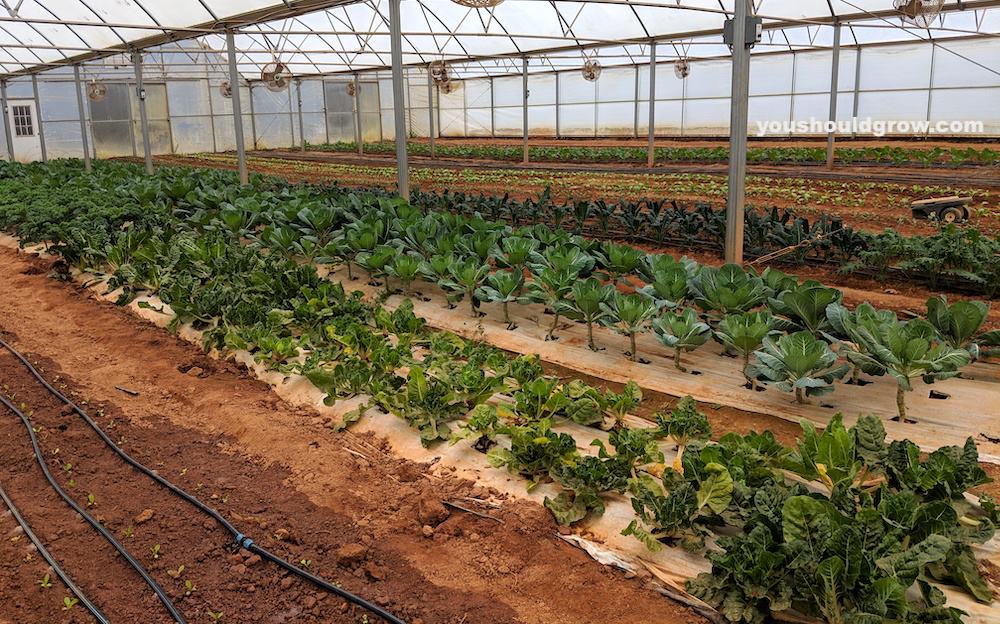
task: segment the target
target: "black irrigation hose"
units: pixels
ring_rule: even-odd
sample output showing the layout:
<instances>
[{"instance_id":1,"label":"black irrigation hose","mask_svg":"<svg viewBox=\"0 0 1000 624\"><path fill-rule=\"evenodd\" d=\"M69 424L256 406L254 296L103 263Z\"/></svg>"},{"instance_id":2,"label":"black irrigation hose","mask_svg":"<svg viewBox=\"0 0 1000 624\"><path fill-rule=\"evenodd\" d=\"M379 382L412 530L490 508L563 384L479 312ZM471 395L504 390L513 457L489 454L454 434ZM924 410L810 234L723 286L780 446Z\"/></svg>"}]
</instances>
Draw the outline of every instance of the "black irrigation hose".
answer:
<instances>
[{"instance_id":1,"label":"black irrigation hose","mask_svg":"<svg viewBox=\"0 0 1000 624\"><path fill-rule=\"evenodd\" d=\"M281 558L260 546L237 529L221 514L133 458L114 442L87 413L47 382L25 357L4 340L0 338L0 345L14 355L47 390L61 401L72 408L118 456L130 465L211 517L233 535L235 544L272 562L325 590L335 594L348 601L378 616L391 624L406 624L405 622L378 606L354 594L332 584Z\"/></svg>"},{"instance_id":2,"label":"black irrigation hose","mask_svg":"<svg viewBox=\"0 0 1000 624\"><path fill-rule=\"evenodd\" d=\"M28 431L32 444L36 460L46 479L59 496L75 511L89 523L140 575L147 584L151 587L177 624L186 624L186 621L163 590L150 575L146 569L123 547L105 527L88 513L71 497L60 487L51 474L46 463L30 420L23 412L4 396L0 393L0 402L20 418Z\"/></svg>"},{"instance_id":3,"label":"black irrigation hose","mask_svg":"<svg viewBox=\"0 0 1000 624\"><path fill-rule=\"evenodd\" d=\"M17 508L4 490L0 486L0 495L14 518L48 564L67 587L93 616L101 624L111 624L106 616L93 604L73 581L44 546L21 515Z\"/></svg>"}]
</instances>

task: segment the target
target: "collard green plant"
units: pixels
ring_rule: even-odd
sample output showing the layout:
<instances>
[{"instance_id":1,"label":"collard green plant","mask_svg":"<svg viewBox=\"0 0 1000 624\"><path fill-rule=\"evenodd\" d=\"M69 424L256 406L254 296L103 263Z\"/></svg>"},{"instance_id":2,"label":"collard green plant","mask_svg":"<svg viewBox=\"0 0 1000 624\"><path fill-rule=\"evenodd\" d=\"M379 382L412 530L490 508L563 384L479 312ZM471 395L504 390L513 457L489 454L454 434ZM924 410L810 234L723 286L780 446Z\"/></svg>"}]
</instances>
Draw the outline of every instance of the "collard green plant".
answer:
<instances>
[{"instance_id":1,"label":"collard green plant","mask_svg":"<svg viewBox=\"0 0 1000 624\"><path fill-rule=\"evenodd\" d=\"M727 349L742 358L742 370L749 387L754 388L756 383L749 370L749 362L751 354L761 346L765 338L773 333L773 318L770 312L766 311L728 315L722 319L715 330L714 335Z\"/></svg>"},{"instance_id":2,"label":"collard green plant","mask_svg":"<svg viewBox=\"0 0 1000 624\"><path fill-rule=\"evenodd\" d=\"M660 434L668 437L677 444L677 454L672 468L679 473L683 473L683 455L688 444L695 441L705 442L710 438L712 431L711 426L705 414L698 410L696 401L689 396L680 399L668 415L657 413L655 417Z\"/></svg>"},{"instance_id":3,"label":"collard green plant","mask_svg":"<svg viewBox=\"0 0 1000 624\"><path fill-rule=\"evenodd\" d=\"M824 341L817 339L807 330L777 338L767 337L763 338L763 348L755 352L756 363L751 366L750 376L757 378L763 377L766 384L774 386L783 392L794 392L796 403L805 403L805 397L822 396L833 391L833 383L845 376L849 369L848 364L837 364L837 356Z\"/></svg>"},{"instance_id":4,"label":"collard green plant","mask_svg":"<svg viewBox=\"0 0 1000 624\"><path fill-rule=\"evenodd\" d=\"M969 351L972 360L978 359L980 352L977 336L989 312L989 308L985 303L977 301L959 301L949 304L945 296L938 296L928 299L926 319L937 331L942 340L953 349L963 349Z\"/></svg>"},{"instance_id":5,"label":"collard green plant","mask_svg":"<svg viewBox=\"0 0 1000 624\"><path fill-rule=\"evenodd\" d=\"M676 368L684 373L688 371L682 364L681 357L683 352L691 352L708 342L712 336L712 331L710 326L699 319L695 310L688 308L680 312L667 312L662 316L653 321L652 327L657 337L665 346L674 350L674 363Z\"/></svg>"},{"instance_id":6,"label":"collard green plant","mask_svg":"<svg viewBox=\"0 0 1000 624\"><path fill-rule=\"evenodd\" d=\"M534 274L532 279L528 283L524 294L518 300L523 303L538 303L546 306L553 312L553 319L546 336L545 340L557 340L555 334L561 314L561 309L573 286L577 279L577 274L569 269L563 269L544 268L538 273Z\"/></svg>"},{"instance_id":7,"label":"collard green plant","mask_svg":"<svg viewBox=\"0 0 1000 624\"><path fill-rule=\"evenodd\" d=\"M804 330L817 337L830 328L826 312L830 305L839 304L843 297L841 291L811 281L787 289L768 300L768 307L776 315L777 329L793 332Z\"/></svg>"},{"instance_id":8,"label":"collard green plant","mask_svg":"<svg viewBox=\"0 0 1000 624\"><path fill-rule=\"evenodd\" d=\"M758 276L747 272L738 265L728 264L718 268L703 266L691 280L690 285L695 304L704 311L724 315L749 312L765 302L766 292L763 282Z\"/></svg>"},{"instance_id":9,"label":"collard green plant","mask_svg":"<svg viewBox=\"0 0 1000 624\"><path fill-rule=\"evenodd\" d=\"M614 297L609 302L599 304L605 315L601 322L616 332L628 337L630 342L630 350L627 354L633 362L639 361L636 342L636 335L644 331L656 312L656 306L646 298L639 295L624 295L616 292Z\"/></svg>"},{"instance_id":10,"label":"collard green plant","mask_svg":"<svg viewBox=\"0 0 1000 624\"><path fill-rule=\"evenodd\" d=\"M502 304L503 318L508 330L516 329L516 325L511 320L509 314L509 304L518 302L518 294L522 287L524 279L522 275L511 271L497 271L486 278L485 283L476 291L476 295L479 300Z\"/></svg>"},{"instance_id":11,"label":"collard green plant","mask_svg":"<svg viewBox=\"0 0 1000 624\"><path fill-rule=\"evenodd\" d=\"M897 419L906 422L915 422L908 419L905 402L905 393L913 390L912 379L920 378L927 384L957 376L962 368L971 362L971 356L967 350L953 348L939 339L937 331L931 324L922 319L915 319L904 323L884 324L845 323L845 328L856 348L845 351L847 359L870 375L890 375L897 382Z\"/></svg>"},{"instance_id":12,"label":"collard green plant","mask_svg":"<svg viewBox=\"0 0 1000 624\"><path fill-rule=\"evenodd\" d=\"M616 290L613 284L603 284L595 278L590 278L584 281L576 281L573 286L567 298L556 304L559 312L570 319L584 322L587 328L588 346L593 352L598 350L594 340L593 331L593 325L602 321L607 315L606 308L601 305L606 304L615 296Z\"/></svg>"}]
</instances>

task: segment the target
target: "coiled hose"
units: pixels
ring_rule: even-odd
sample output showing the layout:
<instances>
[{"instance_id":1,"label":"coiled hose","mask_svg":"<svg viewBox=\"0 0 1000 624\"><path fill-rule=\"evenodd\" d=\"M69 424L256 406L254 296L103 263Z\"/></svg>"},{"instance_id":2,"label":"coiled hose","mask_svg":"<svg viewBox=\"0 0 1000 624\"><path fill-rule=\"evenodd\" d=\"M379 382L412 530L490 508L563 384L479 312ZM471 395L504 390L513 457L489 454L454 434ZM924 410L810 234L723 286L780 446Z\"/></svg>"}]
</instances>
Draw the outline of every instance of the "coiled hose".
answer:
<instances>
[{"instance_id":1,"label":"coiled hose","mask_svg":"<svg viewBox=\"0 0 1000 624\"><path fill-rule=\"evenodd\" d=\"M30 526L21 515L13 502L1 486L0 495L16 521L44 559L66 586L95 618L101 624L111 624L107 618L86 596L83 592L73 581L44 546L32 530Z\"/></svg>"},{"instance_id":2,"label":"coiled hose","mask_svg":"<svg viewBox=\"0 0 1000 624\"><path fill-rule=\"evenodd\" d=\"M113 441L87 413L47 382L25 357L4 340L0 338L0 345L14 355L45 388L82 418L113 451L127 463L212 518L233 535L235 544L276 564L288 571L378 616L391 624L406 624L405 622L382 608L315 575L281 558L260 546L241 532L218 512L136 460L129 455Z\"/></svg>"}]
</instances>

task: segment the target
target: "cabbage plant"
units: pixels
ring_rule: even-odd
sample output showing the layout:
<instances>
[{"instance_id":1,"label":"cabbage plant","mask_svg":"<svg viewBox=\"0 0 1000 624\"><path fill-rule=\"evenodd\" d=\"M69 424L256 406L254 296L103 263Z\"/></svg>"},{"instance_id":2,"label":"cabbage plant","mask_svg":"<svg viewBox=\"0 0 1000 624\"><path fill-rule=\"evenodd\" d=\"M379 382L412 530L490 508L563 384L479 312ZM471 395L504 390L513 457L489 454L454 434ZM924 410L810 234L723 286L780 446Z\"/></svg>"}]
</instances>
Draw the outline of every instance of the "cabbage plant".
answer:
<instances>
[{"instance_id":1,"label":"cabbage plant","mask_svg":"<svg viewBox=\"0 0 1000 624\"><path fill-rule=\"evenodd\" d=\"M681 357L683 352L691 352L705 344L712 337L712 331L710 326L699 319L694 309L688 308L681 312L668 312L653 322L653 329L658 339L666 346L674 350L674 363L676 368L684 373L688 371L682 364Z\"/></svg>"}]
</instances>

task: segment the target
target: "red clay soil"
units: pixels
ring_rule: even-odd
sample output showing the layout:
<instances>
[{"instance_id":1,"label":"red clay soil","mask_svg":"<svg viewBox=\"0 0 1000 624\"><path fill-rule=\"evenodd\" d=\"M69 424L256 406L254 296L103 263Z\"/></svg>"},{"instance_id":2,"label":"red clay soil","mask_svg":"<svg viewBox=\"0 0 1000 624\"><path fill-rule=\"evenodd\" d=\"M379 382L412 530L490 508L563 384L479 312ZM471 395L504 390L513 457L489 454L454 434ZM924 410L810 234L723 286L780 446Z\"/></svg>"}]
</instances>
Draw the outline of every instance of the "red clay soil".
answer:
<instances>
[{"instance_id":1,"label":"red clay soil","mask_svg":"<svg viewBox=\"0 0 1000 624\"><path fill-rule=\"evenodd\" d=\"M195 347L71 285L48 279L49 264L26 254L0 248L0 329L4 338L39 364L44 375L64 386L133 456L219 509L259 543L296 562L307 559L311 570L389 608L413 624L590 623L596 622L693 623L704 619L647 589L643 575L631 579L600 565L556 537L557 529L546 510L530 502L512 500L450 475L446 470L399 460L375 437L333 432L312 410L291 407L237 366L207 358ZM261 561L228 550L228 534L119 461L87 427L43 390L10 355L0 355L0 379L32 412L50 468L82 504L94 493L92 510L151 571L192 623L210 621L207 611L224 612L222 622L362 622L362 613ZM114 621L165 622L168 615L134 573L50 490L33 460L25 429L11 413L0 417L0 481L47 546L88 594ZM38 586L46 568L22 537L11 541L12 518L0 517L5 539L0 541L0 622L87 622L82 606L60 610L67 591L54 576L51 589ZM476 507L475 498L500 504L481 508L504 524L440 506L445 499ZM183 580L192 580L197 591L186 597ZM160 558L151 558L153 545L160 544ZM140 522L145 509L152 510L152 519ZM179 580L170 574L184 564Z\"/></svg>"}]
</instances>

